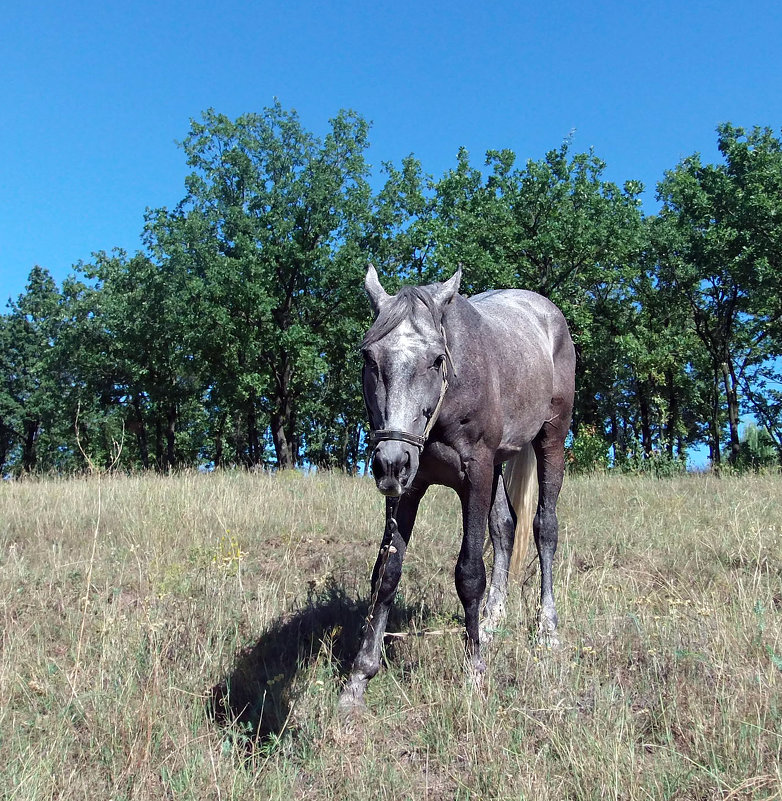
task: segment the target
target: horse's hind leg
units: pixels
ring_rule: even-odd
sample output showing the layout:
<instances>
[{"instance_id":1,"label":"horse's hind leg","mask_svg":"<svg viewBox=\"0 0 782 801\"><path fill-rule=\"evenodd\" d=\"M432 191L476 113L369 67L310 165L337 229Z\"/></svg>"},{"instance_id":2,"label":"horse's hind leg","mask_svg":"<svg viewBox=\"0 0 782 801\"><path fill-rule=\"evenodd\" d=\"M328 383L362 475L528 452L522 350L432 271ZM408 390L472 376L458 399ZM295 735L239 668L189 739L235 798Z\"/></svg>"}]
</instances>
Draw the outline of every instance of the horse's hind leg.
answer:
<instances>
[{"instance_id":1,"label":"horse's hind leg","mask_svg":"<svg viewBox=\"0 0 782 801\"><path fill-rule=\"evenodd\" d=\"M382 546L376 560L372 576L372 602L361 645L352 665L347 683L340 697L339 704L341 708L348 709L361 705L364 692L369 681L379 671L383 639L391 606L401 577L403 559L413 526L420 500L425 492L424 488L419 490L413 488L399 498L395 519L391 517L388 505L386 525Z\"/></svg>"},{"instance_id":2,"label":"horse's hind leg","mask_svg":"<svg viewBox=\"0 0 782 801\"><path fill-rule=\"evenodd\" d=\"M505 602L507 594L510 560L513 548L516 522L514 513L509 503L502 475L502 466L495 467L491 507L488 524L494 552L494 559L490 586L481 624L481 636L484 642L490 641L496 628L505 617Z\"/></svg>"},{"instance_id":3,"label":"horse's hind leg","mask_svg":"<svg viewBox=\"0 0 782 801\"><path fill-rule=\"evenodd\" d=\"M558 523L556 507L564 476L564 438L561 430L563 426L546 423L533 442L538 466L539 497L537 511L533 523L533 534L540 561L541 577L541 589L538 625L538 636L541 644L551 647L559 645L557 630L558 619L553 594L553 561L558 541Z\"/></svg>"}]
</instances>

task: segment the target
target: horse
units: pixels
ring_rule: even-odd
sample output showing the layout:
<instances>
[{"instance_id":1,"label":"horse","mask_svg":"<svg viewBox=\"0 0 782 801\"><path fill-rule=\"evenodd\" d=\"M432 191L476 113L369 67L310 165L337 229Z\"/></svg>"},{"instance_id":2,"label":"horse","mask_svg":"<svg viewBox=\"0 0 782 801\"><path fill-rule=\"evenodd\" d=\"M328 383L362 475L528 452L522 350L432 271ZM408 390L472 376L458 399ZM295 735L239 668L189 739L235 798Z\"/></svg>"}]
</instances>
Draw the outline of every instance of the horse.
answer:
<instances>
[{"instance_id":1,"label":"horse","mask_svg":"<svg viewBox=\"0 0 782 801\"><path fill-rule=\"evenodd\" d=\"M342 708L361 706L368 681L379 671L383 637L420 501L432 483L452 487L460 497L463 519L463 538L455 569L456 590L464 609L466 653L473 676L479 681L486 668L481 649L504 616L509 574L525 557L531 523L540 564L541 587L536 636L546 647L558 645L552 571L558 538L557 502L564 476L564 443L571 423L575 378L575 351L563 313L549 300L534 292L515 289L487 291L470 298L459 294L461 266L449 280L422 286L405 286L393 297L383 289L374 266L368 265L364 285L375 318L361 345L363 393L370 424L371 467L378 491L386 498L386 526L371 578L371 602L362 640L339 700ZM494 553L490 587L482 618L480 613L487 582L483 551L487 522ZM535 477L539 496L534 509Z\"/></svg>"}]
</instances>

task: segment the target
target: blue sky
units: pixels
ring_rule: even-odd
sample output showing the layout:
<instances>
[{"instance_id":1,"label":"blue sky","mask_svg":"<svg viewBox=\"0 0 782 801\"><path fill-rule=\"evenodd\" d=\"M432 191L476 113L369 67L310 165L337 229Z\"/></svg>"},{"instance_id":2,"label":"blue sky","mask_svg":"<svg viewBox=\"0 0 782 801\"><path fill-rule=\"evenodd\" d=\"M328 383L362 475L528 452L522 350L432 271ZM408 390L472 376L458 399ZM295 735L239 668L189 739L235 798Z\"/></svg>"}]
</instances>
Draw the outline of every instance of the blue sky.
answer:
<instances>
[{"instance_id":1,"label":"blue sky","mask_svg":"<svg viewBox=\"0 0 782 801\"><path fill-rule=\"evenodd\" d=\"M486 149L510 147L522 159L539 158L573 132L575 150L593 149L608 165L608 178L620 182L632 178L646 183L646 209L654 210L654 183L683 157L697 151L716 161L715 126L721 121L782 127L782 6L775 2L609 2L596 5L580 2L377 2L373 3L259 2L44 2L7 4L0 16L0 148L0 301L22 292L30 267L40 263L60 281L76 262L103 248L138 249L145 207L171 206L182 198L186 164L175 142L186 135L189 119L210 106L232 117L270 105L274 97L299 112L306 127L320 133L339 108L353 108L372 122L370 161L376 166L414 153L435 177L454 165L458 146L465 145L478 166Z\"/></svg>"}]
</instances>

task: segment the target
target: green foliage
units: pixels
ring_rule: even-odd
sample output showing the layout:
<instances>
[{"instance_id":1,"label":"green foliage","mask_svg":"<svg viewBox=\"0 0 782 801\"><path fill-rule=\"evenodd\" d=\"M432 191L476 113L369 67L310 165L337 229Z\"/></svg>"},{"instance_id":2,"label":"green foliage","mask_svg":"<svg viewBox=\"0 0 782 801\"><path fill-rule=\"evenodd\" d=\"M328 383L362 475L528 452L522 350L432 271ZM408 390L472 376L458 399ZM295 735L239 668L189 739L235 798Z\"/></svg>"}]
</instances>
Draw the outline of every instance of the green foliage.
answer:
<instances>
[{"instance_id":1,"label":"green foliage","mask_svg":"<svg viewBox=\"0 0 782 801\"><path fill-rule=\"evenodd\" d=\"M779 454L776 446L769 432L763 428L751 423L745 426L741 436L739 455L734 466L740 471L747 470L757 471L767 468L779 466Z\"/></svg>"},{"instance_id":2,"label":"green foliage","mask_svg":"<svg viewBox=\"0 0 782 801\"><path fill-rule=\"evenodd\" d=\"M357 242L368 217L370 194L363 152L367 146L368 124L353 112L342 112L330 122L330 130L323 140L304 130L295 112L286 112L278 103L259 114L246 114L233 121L209 109L181 143L193 172L187 178L188 196L174 212L161 210L149 216L147 228L149 247L162 264L185 270L199 316L193 337L203 357L212 415L224 420L228 410L244 412L247 442L240 457L250 465L262 462L261 432L269 425L279 467L291 467L299 462L307 397L318 394L317 385L330 382L329 367L334 362L323 357L338 342L355 342L355 331L342 323L356 315L363 258Z\"/></svg>"},{"instance_id":3,"label":"green foliage","mask_svg":"<svg viewBox=\"0 0 782 801\"><path fill-rule=\"evenodd\" d=\"M782 215L782 144L767 127L745 130L725 123L718 128L718 145L725 162L717 165L703 164L699 155L688 156L658 184L658 196L664 203L655 227L661 280L675 288L688 304L688 316L706 358L692 362L707 390L706 404L710 406L709 435L713 461L720 463L720 433L726 419L729 433L729 461L734 465L740 457L739 421L742 404L762 410L765 404L760 400L780 350L780 320L782 316L782 287L781 281L782 245L778 222ZM777 426L777 419L768 421L769 429Z\"/></svg>"},{"instance_id":4,"label":"green foliage","mask_svg":"<svg viewBox=\"0 0 782 801\"><path fill-rule=\"evenodd\" d=\"M520 161L511 150L490 150L479 168L462 147L453 168L433 179L414 156L382 165L383 183L373 192L368 164L369 124L355 112L341 110L318 136L305 129L296 113L274 105L233 119L210 109L192 123L181 145L189 168L183 201L174 208L147 211L142 252L96 253L58 288L45 269L34 267L26 290L0 319L0 474L97 468L170 470L188 466L289 467L306 464L355 472L366 465L366 418L361 391L357 345L372 319L361 287L367 260L375 262L390 292L404 283L441 280L463 265L462 291L468 295L498 286L540 291L564 309L579 356L570 468L585 471L608 467L660 474L678 472L690 447L706 441L717 469L723 455L738 468L782 460L782 226L782 144L770 129L721 125L717 131L722 163L706 164L695 154L666 173L657 190L663 207L655 218L642 215L640 182L614 183L605 179L606 164L593 152L575 153L570 140L536 160ZM765 432L755 446L740 439L739 420L751 413Z\"/></svg>"},{"instance_id":5,"label":"green foliage","mask_svg":"<svg viewBox=\"0 0 782 801\"><path fill-rule=\"evenodd\" d=\"M592 426L585 425L581 427L577 435L573 437L566 449L566 463L568 470L576 474L581 474L605 471L609 465L609 445L603 433Z\"/></svg>"},{"instance_id":6,"label":"green foliage","mask_svg":"<svg viewBox=\"0 0 782 801\"><path fill-rule=\"evenodd\" d=\"M686 460L682 457L672 458L668 454L655 451L650 456L636 450L614 466L621 472L640 475L650 475L660 478L667 478L683 474L687 468Z\"/></svg>"},{"instance_id":7,"label":"green foliage","mask_svg":"<svg viewBox=\"0 0 782 801\"><path fill-rule=\"evenodd\" d=\"M62 297L48 271L36 266L31 270L25 292L10 307L9 314L3 317L0 329L0 362L2 366L0 392L0 474L11 457L13 473L31 472L53 466L57 440L57 427L62 421L61 395L66 377L57 357L61 317ZM49 447L39 448L42 439Z\"/></svg>"},{"instance_id":8,"label":"green foliage","mask_svg":"<svg viewBox=\"0 0 782 801\"><path fill-rule=\"evenodd\" d=\"M627 328L627 317L632 308L632 279L638 274L646 233L640 208L641 184L629 181L622 189L602 177L606 166L593 152L572 154L570 141L540 159L517 167L515 154L507 150L489 152L486 157L487 176L470 166L466 150L459 151L457 166L435 185L433 236L438 274L448 273L461 261L464 265L463 288L468 294L499 286L532 289L552 299L564 312L570 325L579 358L578 396L574 424L601 425L606 415L605 407L617 402L609 388L619 367L616 337Z\"/></svg>"}]
</instances>

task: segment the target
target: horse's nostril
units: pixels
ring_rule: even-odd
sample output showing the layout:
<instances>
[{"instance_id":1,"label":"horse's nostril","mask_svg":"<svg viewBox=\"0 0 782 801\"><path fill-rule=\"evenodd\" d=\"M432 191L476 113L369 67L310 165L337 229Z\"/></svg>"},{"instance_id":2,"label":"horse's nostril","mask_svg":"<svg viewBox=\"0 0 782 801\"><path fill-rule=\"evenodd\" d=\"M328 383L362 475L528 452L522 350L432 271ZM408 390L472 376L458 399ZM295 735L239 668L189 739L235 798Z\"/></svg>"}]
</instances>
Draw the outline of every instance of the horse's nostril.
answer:
<instances>
[{"instance_id":1,"label":"horse's nostril","mask_svg":"<svg viewBox=\"0 0 782 801\"><path fill-rule=\"evenodd\" d=\"M379 489L386 495L392 494L390 490L405 490L412 482L417 472L417 452L406 445L395 441L383 442L373 451L371 464L372 472Z\"/></svg>"},{"instance_id":2,"label":"horse's nostril","mask_svg":"<svg viewBox=\"0 0 782 801\"><path fill-rule=\"evenodd\" d=\"M371 465L373 475L377 478L381 478L387 474L389 466L387 460L383 459L379 449L376 448L372 456Z\"/></svg>"}]
</instances>

